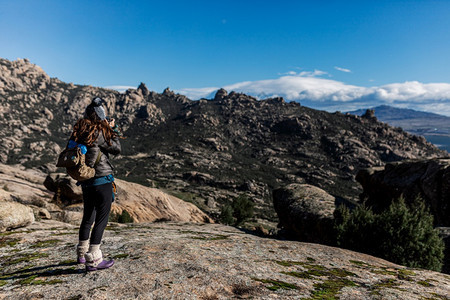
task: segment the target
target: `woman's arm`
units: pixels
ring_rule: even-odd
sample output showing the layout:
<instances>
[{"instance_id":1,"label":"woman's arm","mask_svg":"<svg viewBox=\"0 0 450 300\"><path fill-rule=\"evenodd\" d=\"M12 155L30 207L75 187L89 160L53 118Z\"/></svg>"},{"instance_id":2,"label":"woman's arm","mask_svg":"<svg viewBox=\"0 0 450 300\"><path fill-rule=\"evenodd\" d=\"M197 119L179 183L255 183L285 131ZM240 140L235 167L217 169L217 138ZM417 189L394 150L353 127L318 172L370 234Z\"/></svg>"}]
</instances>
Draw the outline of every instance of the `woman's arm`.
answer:
<instances>
[{"instance_id":1,"label":"woman's arm","mask_svg":"<svg viewBox=\"0 0 450 300\"><path fill-rule=\"evenodd\" d=\"M111 139L111 145L108 145L108 144L105 139L102 131L100 131L97 140L98 146L101 150L103 152L109 153L115 155L120 154L121 150L121 147L119 139L115 134Z\"/></svg>"}]
</instances>

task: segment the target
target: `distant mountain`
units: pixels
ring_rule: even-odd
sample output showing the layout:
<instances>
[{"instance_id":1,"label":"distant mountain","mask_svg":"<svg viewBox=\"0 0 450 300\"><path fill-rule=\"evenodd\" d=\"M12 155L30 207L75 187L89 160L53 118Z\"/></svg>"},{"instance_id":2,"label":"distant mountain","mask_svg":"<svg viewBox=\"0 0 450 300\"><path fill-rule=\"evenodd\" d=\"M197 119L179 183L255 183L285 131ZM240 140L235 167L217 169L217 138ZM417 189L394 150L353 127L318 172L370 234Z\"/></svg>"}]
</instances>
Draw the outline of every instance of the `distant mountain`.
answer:
<instances>
[{"instance_id":1,"label":"distant mountain","mask_svg":"<svg viewBox=\"0 0 450 300\"><path fill-rule=\"evenodd\" d=\"M410 133L421 135L446 135L450 136L450 117L437 114L413 110L411 109L398 108L385 105L370 108L375 111L375 116L381 121L389 124L392 126L400 127ZM350 112L351 114L362 115L366 112L366 108Z\"/></svg>"},{"instance_id":2,"label":"distant mountain","mask_svg":"<svg viewBox=\"0 0 450 300\"><path fill-rule=\"evenodd\" d=\"M384 105L371 108L374 112L377 119L392 126L399 127L412 134L424 136L427 140L442 149L450 153L450 117L437 114L407 109L393 107ZM366 108L350 112L351 114L362 115L366 112Z\"/></svg>"}]
</instances>

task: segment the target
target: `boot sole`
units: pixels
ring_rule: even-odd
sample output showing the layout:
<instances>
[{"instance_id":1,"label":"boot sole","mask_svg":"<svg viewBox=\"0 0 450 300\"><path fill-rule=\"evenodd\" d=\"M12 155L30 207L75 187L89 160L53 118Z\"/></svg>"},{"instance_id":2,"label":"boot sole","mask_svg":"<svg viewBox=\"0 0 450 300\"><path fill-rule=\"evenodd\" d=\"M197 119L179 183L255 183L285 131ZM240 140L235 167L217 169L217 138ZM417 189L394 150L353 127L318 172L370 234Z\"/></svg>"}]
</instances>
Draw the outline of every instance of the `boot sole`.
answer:
<instances>
[{"instance_id":1,"label":"boot sole","mask_svg":"<svg viewBox=\"0 0 450 300\"><path fill-rule=\"evenodd\" d=\"M110 266L106 267L101 268L103 267L98 268L100 267L94 267L86 266L86 271L88 272L100 270L105 269L107 269L113 266L114 265L114 261Z\"/></svg>"}]
</instances>

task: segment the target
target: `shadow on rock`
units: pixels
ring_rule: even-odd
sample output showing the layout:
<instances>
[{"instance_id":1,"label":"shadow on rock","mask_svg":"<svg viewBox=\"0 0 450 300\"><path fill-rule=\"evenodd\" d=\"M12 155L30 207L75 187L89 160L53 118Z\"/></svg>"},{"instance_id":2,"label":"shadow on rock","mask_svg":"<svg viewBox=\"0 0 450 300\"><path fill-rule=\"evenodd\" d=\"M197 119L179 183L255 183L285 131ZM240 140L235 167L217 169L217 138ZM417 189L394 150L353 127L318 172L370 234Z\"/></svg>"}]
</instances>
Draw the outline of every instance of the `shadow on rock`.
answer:
<instances>
[{"instance_id":1,"label":"shadow on rock","mask_svg":"<svg viewBox=\"0 0 450 300\"><path fill-rule=\"evenodd\" d=\"M74 261L62 263L25 269L20 270L9 273L4 273L0 276L2 280L8 280L21 279L20 284L33 284L33 281L37 278L57 276L61 275L80 274L85 273L85 269L76 267L78 264ZM61 282L61 280L56 280L59 282L47 281L39 282L39 284L48 284ZM62 267L68 267L66 268L60 268Z\"/></svg>"}]
</instances>

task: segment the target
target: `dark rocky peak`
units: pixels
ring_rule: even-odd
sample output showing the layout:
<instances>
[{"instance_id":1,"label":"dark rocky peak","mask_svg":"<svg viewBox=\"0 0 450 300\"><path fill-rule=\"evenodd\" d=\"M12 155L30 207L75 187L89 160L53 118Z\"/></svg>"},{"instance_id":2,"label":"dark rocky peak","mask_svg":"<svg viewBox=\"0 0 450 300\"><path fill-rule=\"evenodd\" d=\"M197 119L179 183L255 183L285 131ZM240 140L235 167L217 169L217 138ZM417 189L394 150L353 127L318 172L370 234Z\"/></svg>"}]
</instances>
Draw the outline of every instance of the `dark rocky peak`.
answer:
<instances>
[{"instance_id":1,"label":"dark rocky peak","mask_svg":"<svg viewBox=\"0 0 450 300\"><path fill-rule=\"evenodd\" d=\"M258 100L255 98L251 96L242 93L238 93L234 91L232 91L227 96L222 99L223 102L234 107L250 107L254 108L255 107Z\"/></svg>"},{"instance_id":2,"label":"dark rocky peak","mask_svg":"<svg viewBox=\"0 0 450 300\"><path fill-rule=\"evenodd\" d=\"M216 92L214 99L215 101L219 101L222 100L228 96L228 92L225 89L221 88Z\"/></svg>"},{"instance_id":3,"label":"dark rocky peak","mask_svg":"<svg viewBox=\"0 0 450 300\"><path fill-rule=\"evenodd\" d=\"M187 104L191 102L191 100L187 97L186 96L177 94L175 97L175 101L185 104Z\"/></svg>"},{"instance_id":4,"label":"dark rocky peak","mask_svg":"<svg viewBox=\"0 0 450 300\"><path fill-rule=\"evenodd\" d=\"M145 84L146 83L141 82L139 86L138 85L138 90L141 91L142 95L145 97L147 97L150 93L150 92Z\"/></svg>"},{"instance_id":5,"label":"dark rocky peak","mask_svg":"<svg viewBox=\"0 0 450 300\"><path fill-rule=\"evenodd\" d=\"M163 91L163 95L168 96L173 96L176 94L168 87Z\"/></svg>"},{"instance_id":6,"label":"dark rocky peak","mask_svg":"<svg viewBox=\"0 0 450 300\"><path fill-rule=\"evenodd\" d=\"M240 93L233 91L228 95L228 99L232 99L233 100L245 102L248 101L257 101L257 99L251 96L247 95L243 93Z\"/></svg>"},{"instance_id":7,"label":"dark rocky peak","mask_svg":"<svg viewBox=\"0 0 450 300\"><path fill-rule=\"evenodd\" d=\"M270 98L266 100L265 101L269 104L282 104L286 103L283 97L273 97L275 98ZM295 101L294 103L296 103Z\"/></svg>"},{"instance_id":8,"label":"dark rocky peak","mask_svg":"<svg viewBox=\"0 0 450 300\"><path fill-rule=\"evenodd\" d=\"M375 115L375 110L373 109L367 109L365 113L362 116L362 118L373 121L377 121L377 119Z\"/></svg>"}]
</instances>

